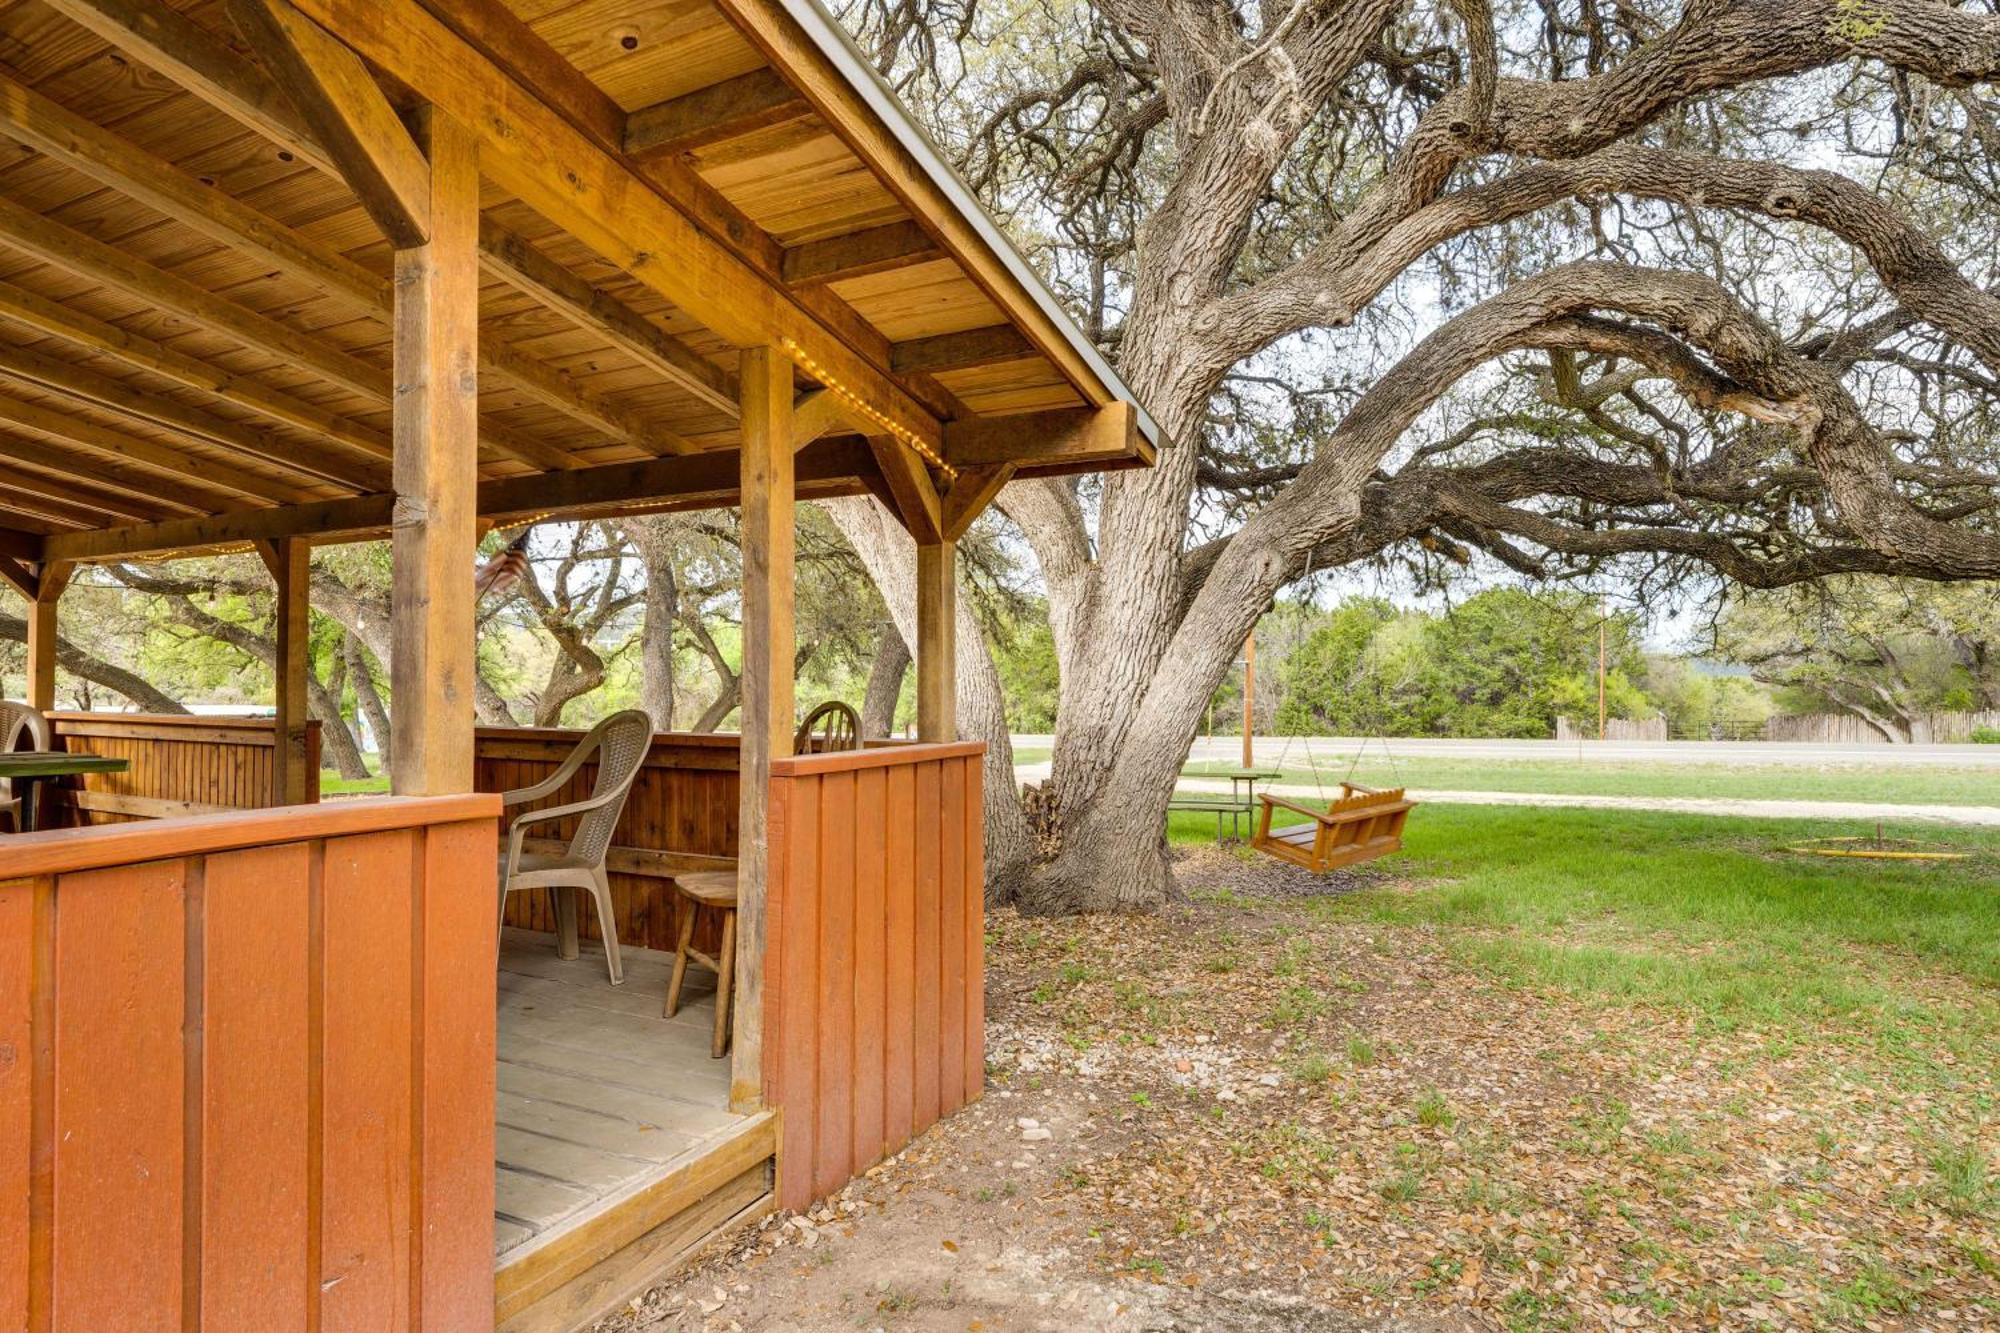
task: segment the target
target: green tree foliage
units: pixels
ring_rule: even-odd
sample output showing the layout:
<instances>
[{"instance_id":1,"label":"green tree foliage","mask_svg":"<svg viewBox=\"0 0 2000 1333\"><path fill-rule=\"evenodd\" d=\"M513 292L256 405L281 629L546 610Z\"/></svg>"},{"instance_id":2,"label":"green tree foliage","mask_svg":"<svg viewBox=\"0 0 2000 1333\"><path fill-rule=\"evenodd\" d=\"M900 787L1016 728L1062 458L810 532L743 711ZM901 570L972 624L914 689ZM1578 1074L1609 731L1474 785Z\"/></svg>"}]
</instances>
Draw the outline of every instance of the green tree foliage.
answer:
<instances>
[{"instance_id":1,"label":"green tree foliage","mask_svg":"<svg viewBox=\"0 0 2000 1333\"><path fill-rule=\"evenodd\" d=\"M1283 696L1276 727L1287 734L1377 734L1400 736L1541 737L1552 733L1556 715L1595 716L1599 605L1586 595L1566 592L1536 595L1517 588L1495 588L1477 594L1444 614L1397 610L1379 599L1355 599L1341 604L1287 657L1278 679ZM1616 614L1606 623L1608 655L1607 696L1614 717L1649 716L1657 710L1635 681L1645 664L1635 619Z\"/></svg>"}]
</instances>

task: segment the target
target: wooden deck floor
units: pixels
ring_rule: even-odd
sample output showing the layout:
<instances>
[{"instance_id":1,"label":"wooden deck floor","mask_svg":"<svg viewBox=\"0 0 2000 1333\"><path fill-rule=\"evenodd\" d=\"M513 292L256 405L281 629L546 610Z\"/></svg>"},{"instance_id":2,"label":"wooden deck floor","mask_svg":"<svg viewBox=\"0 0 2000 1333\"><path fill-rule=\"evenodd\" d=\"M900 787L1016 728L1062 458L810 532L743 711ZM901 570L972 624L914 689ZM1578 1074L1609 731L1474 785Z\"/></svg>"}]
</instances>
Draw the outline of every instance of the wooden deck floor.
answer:
<instances>
[{"instance_id":1,"label":"wooden deck floor","mask_svg":"<svg viewBox=\"0 0 2000 1333\"><path fill-rule=\"evenodd\" d=\"M505 1269L644 1192L650 1186L725 1143L746 1121L727 1110L729 1061L708 1055L715 1000L708 975L691 971L688 989L692 998L671 1021L661 1015L671 955L641 948L624 951L625 983L609 986L599 945L586 940L578 960L557 959L550 936L509 929L503 939L498 988L498 1082L496 1140L496 1268Z\"/></svg>"}]
</instances>

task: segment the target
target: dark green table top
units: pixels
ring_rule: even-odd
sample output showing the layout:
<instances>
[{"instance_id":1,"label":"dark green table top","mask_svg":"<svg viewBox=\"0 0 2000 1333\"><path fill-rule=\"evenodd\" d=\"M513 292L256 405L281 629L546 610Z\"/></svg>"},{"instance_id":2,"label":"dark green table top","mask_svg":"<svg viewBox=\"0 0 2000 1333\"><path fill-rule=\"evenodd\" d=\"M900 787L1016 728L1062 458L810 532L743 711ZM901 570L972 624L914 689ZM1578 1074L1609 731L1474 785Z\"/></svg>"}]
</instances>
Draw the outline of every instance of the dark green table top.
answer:
<instances>
[{"instance_id":1,"label":"dark green table top","mask_svg":"<svg viewBox=\"0 0 2000 1333\"><path fill-rule=\"evenodd\" d=\"M86 773L121 772L129 768L129 760L97 755L31 751L0 753L0 778L44 778Z\"/></svg>"}]
</instances>

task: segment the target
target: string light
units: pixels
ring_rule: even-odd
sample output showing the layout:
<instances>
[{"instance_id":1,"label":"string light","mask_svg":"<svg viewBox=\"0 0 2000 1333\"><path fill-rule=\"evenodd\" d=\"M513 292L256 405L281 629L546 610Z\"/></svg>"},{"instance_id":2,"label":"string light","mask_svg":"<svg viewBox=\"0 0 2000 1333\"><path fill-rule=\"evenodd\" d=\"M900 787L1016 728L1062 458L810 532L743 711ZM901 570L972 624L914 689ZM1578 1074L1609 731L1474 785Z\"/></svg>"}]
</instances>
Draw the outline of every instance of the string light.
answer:
<instances>
[{"instance_id":1,"label":"string light","mask_svg":"<svg viewBox=\"0 0 2000 1333\"><path fill-rule=\"evenodd\" d=\"M949 481L957 478L958 472L934 449L908 428L893 420L846 386L819 364L792 338L784 337L780 345L801 369L825 388L858 412L881 425L891 436L910 448L934 467Z\"/></svg>"}]
</instances>

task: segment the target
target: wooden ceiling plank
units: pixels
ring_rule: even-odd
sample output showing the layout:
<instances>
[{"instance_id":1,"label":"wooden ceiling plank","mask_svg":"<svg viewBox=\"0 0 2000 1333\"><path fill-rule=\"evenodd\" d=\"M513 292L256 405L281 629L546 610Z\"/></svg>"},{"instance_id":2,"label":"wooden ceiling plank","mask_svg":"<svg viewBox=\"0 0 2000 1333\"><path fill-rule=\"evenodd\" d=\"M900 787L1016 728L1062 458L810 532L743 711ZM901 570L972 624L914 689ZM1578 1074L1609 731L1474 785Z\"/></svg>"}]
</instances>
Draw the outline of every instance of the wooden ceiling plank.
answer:
<instances>
[{"instance_id":1,"label":"wooden ceiling plank","mask_svg":"<svg viewBox=\"0 0 2000 1333\"><path fill-rule=\"evenodd\" d=\"M784 251L782 262L783 281L792 285L822 284L906 268L943 258L943 252L933 237L915 222L904 221L796 245Z\"/></svg>"},{"instance_id":2,"label":"wooden ceiling plank","mask_svg":"<svg viewBox=\"0 0 2000 1333\"><path fill-rule=\"evenodd\" d=\"M489 219L481 219L482 259L487 269L559 315L602 338L627 355L696 396L707 405L734 417L739 409L733 376L611 295L601 291L518 236Z\"/></svg>"},{"instance_id":3,"label":"wooden ceiling plank","mask_svg":"<svg viewBox=\"0 0 2000 1333\"><path fill-rule=\"evenodd\" d=\"M801 93L775 71L762 68L632 112L625 121L623 151L634 156L688 151L812 115L811 107Z\"/></svg>"},{"instance_id":4,"label":"wooden ceiling plank","mask_svg":"<svg viewBox=\"0 0 2000 1333\"><path fill-rule=\"evenodd\" d=\"M281 361L285 361L375 403L386 405L390 399L388 373L111 245L106 244L0 196L0 241L67 272L112 285L143 301L179 315Z\"/></svg>"},{"instance_id":5,"label":"wooden ceiling plank","mask_svg":"<svg viewBox=\"0 0 2000 1333\"><path fill-rule=\"evenodd\" d=\"M242 505L241 494L125 467L99 454L81 454L14 434L4 441L6 456L22 465L65 476L86 475L94 482L133 494L153 497L174 507L194 513L215 513Z\"/></svg>"},{"instance_id":6,"label":"wooden ceiling plank","mask_svg":"<svg viewBox=\"0 0 2000 1333\"><path fill-rule=\"evenodd\" d=\"M930 373L987 366L1040 357L1039 351L1012 325L1002 324L896 343L892 353L892 368L901 373Z\"/></svg>"},{"instance_id":7,"label":"wooden ceiling plank","mask_svg":"<svg viewBox=\"0 0 2000 1333\"><path fill-rule=\"evenodd\" d=\"M218 417L164 395L145 392L64 361L24 348L0 345L0 373L89 404L125 420L145 423L204 440L231 452L250 455L291 473L328 480L347 488L365 491L382 489L388 482L389 470L382 461L359 458L284 439L242 423Z\"/></svg>"},{"instance_id":8,"label":"wooden ceiling plank","mask_svg":"<svg viewBox=\"0 0 2000 1333\"><path fill-rule=\"evenodd\" d=\"M429 165L373 77L356 54L284 0L226 0L227 13L260 56L286 96L329 154L369 215L394 247L407 248L425 244L429 235Z\"/></svg>"},{"instance_id":9,"label":"wooden ceiling plank","mask_svg":"<svg viewBox=\"0 0 2000 1333\"><path fill-rule=\"evenodd\" d=\"M176 507L91 485L75 477L53 478L44 473L24 470L0 461L0 481L18 493L40 495L56 501L81 505L96 509L126 522L158 520L165 516L178 514Z\"/></svg>"},{"instance_id":10,"label":"wooden ceiling plank","mask_svg":"<svg viewBox=\"0 0 2000 1333\"><path fill-rule=\"evenodd\" d=\"M155 0L44 0L52 8L152 70L199 94L220 110L308 164L335 175L335 168L280 90L258 72L250 61L191 19Z\"/></svg>"},{"instance_id":11,"label":"wooden ceiling plank","mask_svg":"<svg viewBox=\"0 0 2000 1333\"><path fill-rule=\"evenodd\" d=\"M392 452L388 436L254 380L235 374L10 283L0 282L0 316L223 400L258 415L324 438L332 443L366 455L388 458Z\"/></svg>"},{"instance_id":12,"label":"wooden ceiling plank","mask_svg":"<svg viewBox=\"0 0 2000 1333\"><path fill-rule=\"evenodd\" d=\"M91 456L102 453L183 479L197 467L202 481L235 494L282 504L314 499L313 491L290 482L192 460L182 448L81 419L77 415L0 392L0 420L83 450L73 470L85 474Z\"/></svg>"},{"instance_id":13,"label":"wooden ceiling plank","mask_svg":"<svg viewBox=\"0 0 2000 1333\"><path fill-rule=\"evenodd\" d=\"M845 334L838 336L813 312L693 220L683 201L668 197L657 176L640 176L416 5L414 0L303 0L301 8L369 60L441 107L481 129L483 172L532 208L740 348L785 340L907 430L934 445L941 433L937 416L887 373L886 343L879 358L865 353Z\"/></svg>"},{"instance_id":14,"label":"wooden ceiling plank","mask_svg":"<svg viewBox=\"0 0 2000 1333\"><path fill-rule=\"evenodd\" d=\"M132 520L136 515L66 500L52 498L35 490L19 488L9 484L5 470L0 468L0 503L18 512L31 514L87 528L103 528L109 523Z\"/></svg>"},{"instance_id":15,"label":"wooden ceiling plank","mask_svg":"<svg viewBox=\"0 0 2000 1333\"><path fill-rule=\"evenodd\" d=\"M390 300L389 283L346 257L313 242L220 189L207 186L183 170L0 73L0 133L116 190L224 245L259 256L262 261L374 310Z\"/></svg>"}]
</instances>

